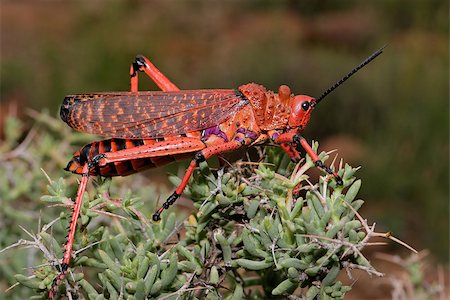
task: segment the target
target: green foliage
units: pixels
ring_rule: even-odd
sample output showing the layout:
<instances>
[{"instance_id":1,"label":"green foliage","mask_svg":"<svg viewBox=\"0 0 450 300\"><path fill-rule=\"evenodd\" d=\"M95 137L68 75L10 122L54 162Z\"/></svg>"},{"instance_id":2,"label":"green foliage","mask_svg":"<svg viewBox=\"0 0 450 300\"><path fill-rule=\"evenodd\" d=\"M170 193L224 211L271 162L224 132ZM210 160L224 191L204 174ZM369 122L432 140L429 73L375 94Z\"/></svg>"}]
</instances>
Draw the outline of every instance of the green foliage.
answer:
<instances>
[{"instance_id":1,"label":"green foliage","mask_svg":"<svg viewBox=\"0 0 450 300\"><path fill-rule=\"evenodd\" d=\"M98 279L87 281L81 273L74 273L74 277L69 276L70 288L91 298L103 297L114 300L120 294L141 299L145 296L152 297L173 297L180 296L184 299L211 297L227 297L240 300L246 288L260 285L264 290L251 292L251 297L284 296L292 293L299 287L311 287L306 295L309 300L317 295L340 298L351 288L335 281L339 271L347 263L358 264L372 270L366 259L352 249L360 244L365 236L359 221L349 222L363 202L354 198L361 182L353 180L354 169L348 166L340 171L344 179L344 186L340 187L322 180L320 185L312 185L306 182L307 176L303 173L314 164L309 160L289 178L276 173L270 165L270 155L281 155L271 151L266 165L262 162L259 166L247 165L211 172L205 163L196 173L187 190L197 209L182 225L177 223L175 213L165 212L161 223L151 223L142 215L137 214L138 203L127 197L119 203L104 197L106 181L97 187L97 195L83 203L81 222L75 241L74 250L78 254L73 263L72 271L82 266L83 272L95 274ZM32 278L15 276L19 282L44 294L51 285L56 270L47 266ZM65 190L64 179L48 184L48 195L41 198L48 202L67 201L60 193ZM96 208L100 206L120 224L110 227L101 226L96 228L88 225L101 215ZM63 254L57 248L58 242L42 231L40 236L46 249L53 249L55 254L51 262ZM292 189L300 187L307 190L305 197L293 198ZM68 225L70 214L69 210L60 214L63 227ZM257 277L248 278L242 271L256 271ZM185 236L179 240L176 236L184 226ZM349 187L347 194L343 193L345 187Z\"/></svg>"},{"instance_id":2,"label":"green foliage","mask_svg":"<svg viewBox=\"0 0 450 300\"><path fill-rule=\"evenodd\" d=\"M15 118L11 117L6 118L3 127L4 138L0 143L0 229L0 250L18 242L30 237L23 229L29 232L40 231L37 224L47 224L58 214L55 210L46 209L44 202L40 201L40 197L45 191L45 187L48 182L41 168L45 168L48 173L57 176L68 176L67 172L62 172L66 158L60 154L72 151L70 145L72 143L87 141L87 135L79 134L71 134L71 130L65 126L57 119L49 117L47 113L38 114L31 112L34 117L33 127L29 131L25 131L27 125ZM1 253L0 266L0 290L5 290L16 282L15 274L23 272L24 268L28 269L41 263L42 255L29 254L25 251L6 251ZM62 180L53 184L52 189L61 196L71 193L76 183L76 178L68 178L67 182ZM15 289L13 298L19 299L31 295L24 289ZM58 236L63 236L63 230L57 227L52 232ZM61 190L65 182L73 188L66 190ZM57 200L60 204L63 199Z\"/></svg>"},{"instance_id":3,"label":"green foliage","mask_svg":"<svg viewBox=\"0 0 450 300\"><path fill-rule=\"evenodd\" d=\"M351 288L338 281L337 277L341 270L361 269L371 274L380 275L360 252L373 233L357 212L363 203L357 196L362 181L355 178L355 168L340 165L338 172L344 181L344 186L337 186L332 178L310 179L307 173L314 163L308 158L296 166L278 148L266 147L263 161L257 164L239 161L223 169L210 170L205 162L194 174L185 193L193 202L195 208L187 218L173 212L177 206L163 213L161 222L155 223L146 218L155 210L156 202L145 203L149 195L159 194L152 185L143 184L143 177L138 173L130 179L116 178L111 185L111 179L97 178L84 197L74 243L74 256L67 277L58 288L60 295L82 295L89 299L115 299L119 297L130 299L158 298L167 299L201 299L284 298L290 295L296 295L308 299L342 298ZM31 298L44 299L58 271L56 267L61 258L77 184L75 175L60 172L66 160L60 157L61 151L72 153L71 143L77 145L90 140L85 135L71 132L47 114L32 113L37 123L27 134L23 134L24 124L13 118L7 119L1 159L2 173L0 220L9 229L0 235L0 273L2 289L11 288L6 294L11 299ZM175 186L181 181L176 175L169 178ZM320 153L321 160L327 161L328 153ZM418 285L421 277L414 276L414 284ZM44 165L47 173L40 170Z\"/></svg>"},{"instance_id":4,"label":"green foliage","mask_svg":"<svg viewBox=\"0 0 450 300\"><path fill-rule=\"evenodd\" d=\"M227 168L211 172L205 163L196 171L185 193L193 200L196 210L182 223L172 211L165 212L161 222L153 223L147 219L143 202L138 195L114 193L110 179L98 179L83 200L74 246L74 258L66 281L58 287L60 293L82 294L90 299L114 299L121 295L135 299L150 297L175 298L179 296L185 299L209 297L213 299L225 297L230 299L276 297L284 297L296 291L309 299L318 296L340 298L351 288L335 280L340 269L360 267L369 272L376 273L359 251L365 244L367 235L355 214L363 202L355 198L361 183L354 178L355 169L347 165L338 171L344 180L344 187L336 186L332 179L321 177L319 182L311 183L305 172L314 165L310 159L295 167L278 149L267 148L264 162L257 164L237 163ZM14 246L23 245L40 250L31 254L34 259L33 269L28 276L1 263L2 272L21 284L12 291L30 291L38 297L45 297L58 271L54 266L62 258L65 229L69 225L75 182L69 180L76 176L54 180L48 178L47 193L37 201L31 201L21 194L36 197L40 190L33 194L26 194L33 189L27 185L43 183L46 175L35 168L31 173L36 179L11 185L3 192L5 201L18 198L42 208L44 204L63 207L56 219L49 218L58 208L46 208L37 234L23 228L28 239L22 238L19 227L17 235L2 241L3 247L8 243ZM6 157L5 166L14 163L14 177L23 176L21 164L11 153L19 149L15 142L21 134L19 129L22 125L11 119L7 124L7 143L11 150ZM61 133L38 134L46 140L39 149L41 156L51 156L61 138ZM46 126L59 130L59 124L46 115L36 115L37 120L45 120ZM63 134L68 141L79 140L79 134ZM17 217L3 212L5 220L17 221ZM39 143L33 138L22 141L37 147ZM180 180L176 177L171 177L175 185ZM321 153L321 158L326 161L327 153ZM3 209L14 206L6 202ZM32 147L26 147L23 153L28 153Z\"/></svg>"}]
</instances>

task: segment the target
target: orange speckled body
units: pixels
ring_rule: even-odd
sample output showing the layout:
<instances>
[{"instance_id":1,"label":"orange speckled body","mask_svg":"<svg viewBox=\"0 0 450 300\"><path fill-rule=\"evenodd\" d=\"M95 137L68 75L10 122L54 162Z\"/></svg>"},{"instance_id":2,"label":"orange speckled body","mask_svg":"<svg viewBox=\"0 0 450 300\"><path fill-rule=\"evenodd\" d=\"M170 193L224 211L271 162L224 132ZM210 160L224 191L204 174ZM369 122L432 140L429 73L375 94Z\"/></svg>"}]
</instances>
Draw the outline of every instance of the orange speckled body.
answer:
<instances>
[{"instance_id":1,"label":"orange speckled body","mask_svg":"<svg viewBox=\"0 0 450 300\"><path fill-rule=\"evenodd\" d=\"M75 153L65 170L79 174L83 174L83 165L98 155L133 149L136 152L142 146L160 146L164 141L172 145L171 141L180 141L188 138L197 139L196 145L190 149L177 147L175 153L164 152L159 155L111 162L101 165L97 165L89 170L89 175L99 175L107 177L126 176L149 168L158 167L177 160L183 160L190 157L197 151L238 138L247 144L267 142L275 132L277 136L285 132L288 125L292 105L295 99L287 86L281 86L277 94L258 84L252 83L241 86L236 90L197 90L196 91L107 93L75 95L66 97L61 110L61 116L70 126L78 130L103 135L112 135L117 138L90 143ZM215 132L208 134L211 128L215 128ZM164 103L166 110L160 110Z\"/></svg>"},{"instance_id":2,"label":"orange speckled body","mask_svg":"<svg viewBox=\"0 0 450 300\"><path fill-rule=\"evenodd\" d=\"M281 86L278 94L271 91L267 91L265 87L252 83L242 86L238 89L248 98L254 113L254 118L256 123L260 129L266 131L276 129L282 129L286 128L291 110L290 103L292 102L290 89L286 86Z\"/></svg>"}]
</instances>

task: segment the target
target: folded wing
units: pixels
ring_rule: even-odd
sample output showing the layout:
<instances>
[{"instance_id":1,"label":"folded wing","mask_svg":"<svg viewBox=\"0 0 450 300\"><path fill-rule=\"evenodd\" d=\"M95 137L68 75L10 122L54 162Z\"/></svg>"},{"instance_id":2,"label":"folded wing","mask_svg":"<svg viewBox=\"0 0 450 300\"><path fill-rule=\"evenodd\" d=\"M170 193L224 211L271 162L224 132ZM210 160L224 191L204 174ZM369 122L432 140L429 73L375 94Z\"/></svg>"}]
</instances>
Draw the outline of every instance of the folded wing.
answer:
<instances>
[{"instance_id":1,"label":"folded wing","mask_svg":"<svg viewBox=\"0 0 450 300\"><path fill-rule=\"evenodd\" d=\"M159 138L183 134L212 127L225 121L238 111L243 106L249 102L238 90L188 90L169 92L152 91L148 92L119 92L86 94L65 96L60 112L61 117L68 125L76 130L108 137L137 139L148 138Z\"/></svg>"}]
</instances>

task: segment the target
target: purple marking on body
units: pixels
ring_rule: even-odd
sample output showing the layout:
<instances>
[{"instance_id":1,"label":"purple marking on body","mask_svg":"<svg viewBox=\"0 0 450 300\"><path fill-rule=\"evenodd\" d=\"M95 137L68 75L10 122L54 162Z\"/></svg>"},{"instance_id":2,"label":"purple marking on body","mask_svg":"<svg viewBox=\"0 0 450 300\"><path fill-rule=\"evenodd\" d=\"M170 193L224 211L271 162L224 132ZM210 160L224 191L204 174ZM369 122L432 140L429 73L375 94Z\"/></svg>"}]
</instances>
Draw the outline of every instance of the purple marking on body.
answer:
<instances>
[{"instance_id":1,"label":"purple marking on body","mask_svg":"<svg viewBox=\"0 0 450 300\"><path fill-rule=\"evenodd\" d=\"M235 140L242 144L244 143L244 141L241 137L237 136L236 135Z\"/></svg>"},{"instance_id":2,"label":"purple marking on body","mask_svg":"<svg viewBox=\"0 0 450 300\"><path fill-rule=\"evenodd\" d=\"M222 132L217 124L216 126L208 128L203 131L202 138L203 141L206 141L211 135L215 135L220 137L224 139L225 142L228 142L228 138L223 131Z\"/></svg>"},{"instance_id":3,"label":"purple marking on body","mask_svg":"<svg viewBox=\"0 0 450 300\"><path fill-rule=\"evenodd\" d=\"M271 139L274 140L276 140L279 136L280 134L276 132L272 135Z\"/></svg>"},{"instance_id":4,"label":"purple marking on body","mask_svg":"<svg viewBox=\"0 0 450 300\"><path fill-rule=\"evenodd\" d=\"M257 139L258 135L255 133L251 131L244 128L238 128L237 133L242 133L246 135L244 136L253 140Z\"/></svg>"},{"instance_id":5,"label":"purple marking on body","mask_svg":"<svg viewBox=\"0 0 450 300\"><path fill-rule=\"evenodd\" d=\"M245 135L247 137L253 140L256 140L258 137L259 136L255 133L251 131L247 131Z\"/></svg>"}]
</instances>

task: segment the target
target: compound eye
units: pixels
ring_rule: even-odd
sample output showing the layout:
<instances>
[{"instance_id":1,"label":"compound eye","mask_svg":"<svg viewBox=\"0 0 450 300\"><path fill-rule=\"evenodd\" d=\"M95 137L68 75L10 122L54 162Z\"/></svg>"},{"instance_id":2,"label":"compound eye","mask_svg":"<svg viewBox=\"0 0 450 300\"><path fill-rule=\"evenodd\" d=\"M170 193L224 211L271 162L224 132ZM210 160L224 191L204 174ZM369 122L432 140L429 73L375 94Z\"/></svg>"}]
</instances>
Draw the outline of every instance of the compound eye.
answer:
<instances>
[{"instance_id":1,"label":"compound eye","mask_svg":"<svg viewBox=\"0 0 450 300\"><path fill-rule=\"evenodd\" d=\"M306 111L309 109L310 105L311 104L307 101L304 101L301 105L302 109Z\"/></svg>"}]
</instances>

